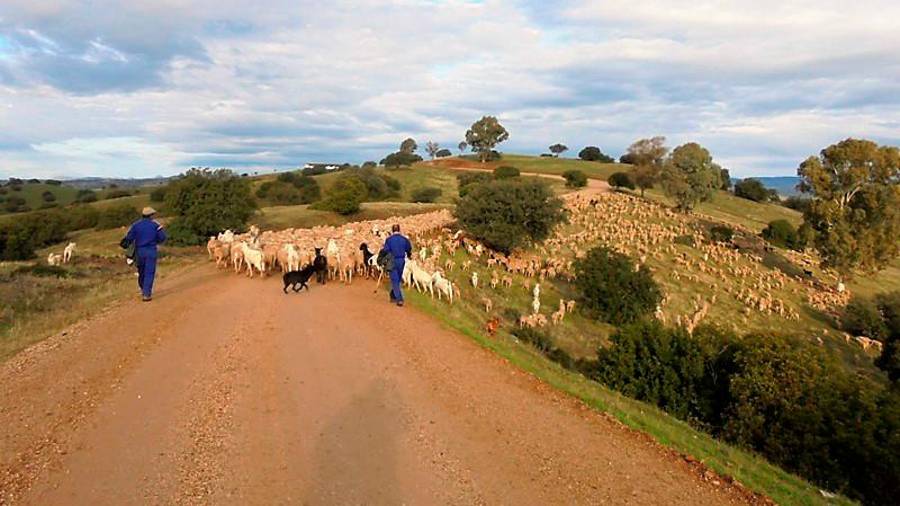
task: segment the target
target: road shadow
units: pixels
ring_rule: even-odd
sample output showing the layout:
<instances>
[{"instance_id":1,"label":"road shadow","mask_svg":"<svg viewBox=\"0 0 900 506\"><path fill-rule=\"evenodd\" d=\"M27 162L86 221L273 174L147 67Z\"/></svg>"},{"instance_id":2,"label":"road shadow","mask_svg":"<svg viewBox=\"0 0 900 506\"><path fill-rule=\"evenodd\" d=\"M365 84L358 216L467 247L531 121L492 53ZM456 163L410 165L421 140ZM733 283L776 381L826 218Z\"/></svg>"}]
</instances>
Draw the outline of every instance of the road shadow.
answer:
<instances>
[{"instance_id":1,"label":"road shadow","mask_svg":"<svg viewBox=\"0 0 900 506\"><path fill-rule=\"evenodd\" d=\"M400 422L399 414L389 406L390 390L384 380L375 380L363 392L353 397L347 405L334 417L317 437L314 453L312 487L303 504L400 504L404 502L398 482L397 469L397 433Z\"/></svg>"}]
</instances>

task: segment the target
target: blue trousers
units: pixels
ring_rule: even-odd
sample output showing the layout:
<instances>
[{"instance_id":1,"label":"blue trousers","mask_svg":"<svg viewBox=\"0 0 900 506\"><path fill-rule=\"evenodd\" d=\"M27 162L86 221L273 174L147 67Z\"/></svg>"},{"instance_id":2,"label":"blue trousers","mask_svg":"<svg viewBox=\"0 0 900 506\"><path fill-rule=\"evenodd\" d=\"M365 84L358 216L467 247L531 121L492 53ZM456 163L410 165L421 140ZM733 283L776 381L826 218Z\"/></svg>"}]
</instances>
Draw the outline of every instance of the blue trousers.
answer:
<instances>
[{"instance_id":1,"label":"blue trousers","mask_svg":"<svg viewBox=\"0 0 900 506\"><path fill-rule=\"evenodd\" d=\"M394 269L391 270L389 274L391 283L391 301L403 301L403 296L401 288L402 286L402 275L405 263L405 258L398 259L394 258Z\"/></svg>"},{"instance_id":2,"label":"blue trousers","mask_svg":"<svg viewBox=\"0 0 900 506\"><path fill-rule=\"evenodd\" d=\"M152 297L152 290L155 276L157 259L157 253L156 249L140 248L136 252L136 260L138 271L138 284L141 289L143 296L148 297Z\"/></svg>"}]
</instances>

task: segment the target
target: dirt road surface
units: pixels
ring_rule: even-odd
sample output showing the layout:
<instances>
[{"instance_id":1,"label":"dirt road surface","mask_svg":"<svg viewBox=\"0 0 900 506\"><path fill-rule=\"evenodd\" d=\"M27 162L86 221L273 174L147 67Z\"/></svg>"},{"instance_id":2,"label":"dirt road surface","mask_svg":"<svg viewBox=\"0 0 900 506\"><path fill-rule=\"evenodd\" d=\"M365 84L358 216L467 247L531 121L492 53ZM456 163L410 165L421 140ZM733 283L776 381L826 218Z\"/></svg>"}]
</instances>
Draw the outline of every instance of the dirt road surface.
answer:
<instances>
[{"instance_id":1,"label":"dirt road surface","mask_svg":"<svg viewBox=\"0 0 900 506\"><path fill-rule=\"evenodd\" d=\"M250 280L203 266L162 283L153 303L129 301L17 355L0 368L0 503L41 505L206 504L720 504L745 502L745 495L701 479L683 459L549 387L412 308L387 305L384 292L374 295L370 280L348 287L332 284L299 294L282 295L278 279Z\"/></svg>"}]
</instances>

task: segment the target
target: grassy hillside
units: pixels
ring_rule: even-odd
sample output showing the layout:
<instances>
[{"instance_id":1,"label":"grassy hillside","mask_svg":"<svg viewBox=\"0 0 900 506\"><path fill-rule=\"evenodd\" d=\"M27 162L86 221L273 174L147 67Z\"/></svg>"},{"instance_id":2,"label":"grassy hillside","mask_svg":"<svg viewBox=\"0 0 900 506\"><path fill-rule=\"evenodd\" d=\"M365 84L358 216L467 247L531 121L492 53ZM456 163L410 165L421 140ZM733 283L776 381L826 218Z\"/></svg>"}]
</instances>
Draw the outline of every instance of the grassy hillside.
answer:
<instances>
[{"instance_id":1,"label":"grassy hillside","mask_svg":"<svg viewBox=\"0 0 900 506\"><path fill-rule=\"evenodd\" d=\"M779 219L785 219L798 227L802 222L802 214L792 209L772 203L759 203L743 198L737 197L727 191L717 191L711 201L702 203L694 210L696 214L708 216L716 220L733 225L738 225L759 232L770 222ZM645 192L648 199L660 202L668 206L674 206L673 201L663 194L661 190L656 189Z\"/></svg>"},{"instance_id":2,"label":"grassy hillside","mask_svg":"<svg viewBox=\"0 0 900 506\"><path fill-rule=\"evenodd\" d=\"M450 157L422 163L422 165L428 165L439 167L469 166L491 170L500 166L512 166L517 168L522 172L527 172L560 175L569 170L581 170L590 178L606 180L612 173L630 170L629 164L589 162L570 158L556 158L509 154L504 154L501 160L482 164L476 161L454 157Z\"/></svg>"},{"instance_id":3,"label":"grassy hillside","mask_svg":"<svg viewBox=\"0 0 900 506\"><path fill-rule=\"evenodd\" d=\"M265 207L260 209L251 221L264 229L306 228L323 225L341 225L349 222L379 219L384 219L394 216L403 216L427 212L442 208L449 207L445 204L420 204L396 202L372 202L363 204L360 212L350 216L344 216L332 212L310 209L307 205Z\"/></svg>"}]
</instances>

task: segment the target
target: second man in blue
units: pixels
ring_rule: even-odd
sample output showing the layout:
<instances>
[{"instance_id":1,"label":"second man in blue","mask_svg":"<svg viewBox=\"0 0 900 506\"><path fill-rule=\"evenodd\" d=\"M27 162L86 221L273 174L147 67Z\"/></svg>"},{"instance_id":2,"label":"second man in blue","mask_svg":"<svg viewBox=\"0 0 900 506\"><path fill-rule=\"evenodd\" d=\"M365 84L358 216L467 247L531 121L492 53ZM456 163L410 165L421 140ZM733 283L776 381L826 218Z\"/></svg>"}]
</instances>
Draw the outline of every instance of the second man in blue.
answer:
<instances>
[{"instance_id":1,"label":"second man in blue","mask_svg":"<svg viewBox=\"0 0 900 506\"><path fill-rule=\"evenodd\" d=\"M400 233L400 225L395 223L392 227L392 235L387 238L382 249L390 253L394 259L393 268L389 274L391 282L391 302L395 302L399 306L403 306L402 279L406 258L411 257L412 247L410 241Z\"/></svg>"}]
</instances>

